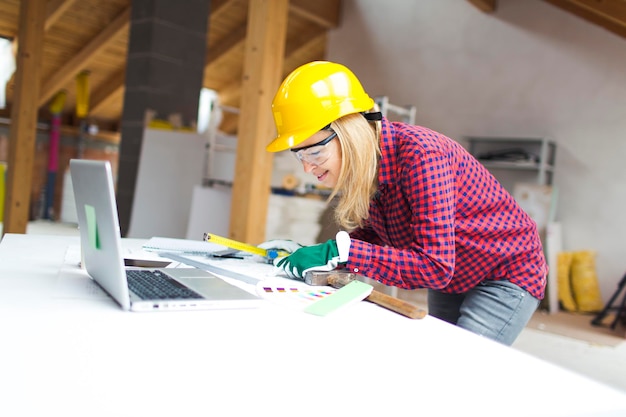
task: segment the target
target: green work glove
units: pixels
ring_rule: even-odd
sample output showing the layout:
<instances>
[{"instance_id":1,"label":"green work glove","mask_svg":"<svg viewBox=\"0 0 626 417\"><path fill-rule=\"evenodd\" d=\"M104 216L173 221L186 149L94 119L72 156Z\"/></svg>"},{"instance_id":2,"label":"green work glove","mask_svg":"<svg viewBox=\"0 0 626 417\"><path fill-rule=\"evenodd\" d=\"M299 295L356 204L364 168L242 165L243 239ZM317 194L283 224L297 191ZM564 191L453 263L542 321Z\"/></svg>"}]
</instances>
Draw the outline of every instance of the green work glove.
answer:
<instances>
[{"instance_id":1,"label":"green work glove","mask_svg":"<svg viewBox=\"0 0 626 417\"><path fill-rule=\"evenodd\" d=\"M270 250L282 251L292 253L301 248L302 248L302 245L291 240L287 240L275 239L277 240L272 240L264 242L258 245L258 247L263 249Z\"/></svg>"},{"instance_id":2,"label":"green work glove","mask_svg":"<svg viewBox=\"0 0 626 417\"><path fill-rule=\"evenodd\" d=\"M270 240L262 243L256 246L263 249L268 251L268 258L263 258L259 256L254 256L255 260L260 262L275 261L286 256L285 254L290 254L303 247L302 245L291 240L283 240L278 239L274 240Z\"/></svg>"},{"instance_id":3,"label":"green work glove","mask_svg":"<svg viewBox=\"0 0 626 417\"><path fill-rule=\"evenodd\" d=\"M289 277L302 279L308 271L329 271L334 269L340 264L347 263L351 241L347 232L342 231L336 234L336 240L331 239L324 243L301 248L288 256L274 261L274 265L278 268L284 270Z\"/></svg>"}]
</instances>

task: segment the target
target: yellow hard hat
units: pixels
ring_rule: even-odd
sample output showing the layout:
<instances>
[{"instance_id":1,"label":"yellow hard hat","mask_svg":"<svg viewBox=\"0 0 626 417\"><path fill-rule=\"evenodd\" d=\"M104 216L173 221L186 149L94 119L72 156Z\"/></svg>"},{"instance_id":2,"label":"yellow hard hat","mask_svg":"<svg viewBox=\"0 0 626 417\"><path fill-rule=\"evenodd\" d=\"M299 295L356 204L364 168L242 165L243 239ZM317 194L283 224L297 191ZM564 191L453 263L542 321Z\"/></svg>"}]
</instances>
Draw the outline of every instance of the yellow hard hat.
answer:
<instances>
[{"instance_id":1,"label":"yellow hard hat","mask_svg":"<svg viewBox=\"0 0 626 417\"><path fill-rule=\"evenodd\" d=\"M341 64L323 61L316 61L301 66L288 75L281 85L272 102L272 110L277 131L277 136L265 149L270 152L279 152L296 146L332 122L348 114L363 112L369 110L374 107L374 102L365 92L360 82L350 70Z\"/></svg>"}]
</instances>

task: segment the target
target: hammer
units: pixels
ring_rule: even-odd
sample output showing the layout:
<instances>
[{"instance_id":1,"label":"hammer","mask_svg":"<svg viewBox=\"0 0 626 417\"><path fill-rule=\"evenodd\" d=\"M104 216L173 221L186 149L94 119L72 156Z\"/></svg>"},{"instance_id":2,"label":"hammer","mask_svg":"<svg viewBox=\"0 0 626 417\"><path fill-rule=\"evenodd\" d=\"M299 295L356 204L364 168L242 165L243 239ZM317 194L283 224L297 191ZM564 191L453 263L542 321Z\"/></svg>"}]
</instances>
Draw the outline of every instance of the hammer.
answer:
<instances>
[{"instance_id":1,"label":"hammer","mask_svg":"<svg viewBox=\"0 0 626 417\"><path fill-rule=\"evenodd\" d=\"M426 316L427 312L412 304L392 296L386 294L374 289L369 296L364 299L390 310L412 319L421 319ZM341 288L360 276L354 273L348 272L332 271L328 272L316 271L310 271L305 274L304 279L305 283L314 286L330 286L336 288Z\"/></svg>"}]
</instances>

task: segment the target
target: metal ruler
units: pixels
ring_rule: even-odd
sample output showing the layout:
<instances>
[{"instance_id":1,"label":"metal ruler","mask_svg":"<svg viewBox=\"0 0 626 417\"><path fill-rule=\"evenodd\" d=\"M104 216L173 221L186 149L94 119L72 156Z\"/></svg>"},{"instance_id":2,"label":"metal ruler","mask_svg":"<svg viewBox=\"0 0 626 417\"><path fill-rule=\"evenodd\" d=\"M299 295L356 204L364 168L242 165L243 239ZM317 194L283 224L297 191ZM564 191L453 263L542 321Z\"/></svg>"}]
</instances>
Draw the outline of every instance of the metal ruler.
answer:
<instances>
[{"instance_id":1,"label":"metal ruler","mask_svg":"<svg viewBox=\"0 0 626 417\"><path fill-rule=\"evenodd\" d=\"M231 278L250 284L255 285L260 281L253 277L242 274L229 270L212 265L204 262L198 261L176 253L164 252L158 252L159 256L174 260L185 264L191 266Z\"/></svg>"}]
</instances>

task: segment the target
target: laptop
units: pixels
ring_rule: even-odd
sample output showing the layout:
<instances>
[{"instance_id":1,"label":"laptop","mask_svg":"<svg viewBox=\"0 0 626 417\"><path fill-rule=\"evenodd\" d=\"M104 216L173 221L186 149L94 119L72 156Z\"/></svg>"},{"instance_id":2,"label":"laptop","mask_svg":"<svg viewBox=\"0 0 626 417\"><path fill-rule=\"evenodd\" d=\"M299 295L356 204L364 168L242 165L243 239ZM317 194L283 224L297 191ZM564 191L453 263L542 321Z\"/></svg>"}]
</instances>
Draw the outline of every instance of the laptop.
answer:
<instances>
[{"instance_id":1,"label":"laptop","mask_svg":"<svg viewBox=\"0 0 626 417\"><path fill-rule=\"evenodd\" d=\"M258 307L263 299L225 281L209 271L193 268L126 268L124 263L120 230L111 167L109 161L103 161L72 159L69 164L79 227L81 248L84 266L89 276L111 296L124 310L139 311L159 311L209 309L233 309Z\"/></svg>"}]
</instances>

